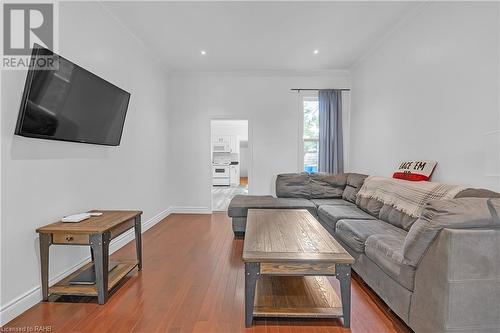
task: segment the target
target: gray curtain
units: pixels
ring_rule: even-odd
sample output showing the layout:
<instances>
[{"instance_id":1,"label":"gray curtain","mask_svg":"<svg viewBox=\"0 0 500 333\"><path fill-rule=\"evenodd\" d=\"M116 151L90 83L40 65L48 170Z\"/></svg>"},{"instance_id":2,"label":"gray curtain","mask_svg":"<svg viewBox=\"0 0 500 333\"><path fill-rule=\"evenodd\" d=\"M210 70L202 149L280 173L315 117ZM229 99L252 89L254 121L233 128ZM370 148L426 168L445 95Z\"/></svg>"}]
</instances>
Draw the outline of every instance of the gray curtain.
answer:
<instances>
[{"instance_id":1,"label":"gray curtain","mask_svg":"<svg viewBox=\"0 0 500 333\"><path fill-rule=\"evenodd\" d=\"M318 172L341 173L344 171L343 164L343 144L342 121L342 90L323 90L319 90L319 151Z\"/></svg>"}]
</instances>

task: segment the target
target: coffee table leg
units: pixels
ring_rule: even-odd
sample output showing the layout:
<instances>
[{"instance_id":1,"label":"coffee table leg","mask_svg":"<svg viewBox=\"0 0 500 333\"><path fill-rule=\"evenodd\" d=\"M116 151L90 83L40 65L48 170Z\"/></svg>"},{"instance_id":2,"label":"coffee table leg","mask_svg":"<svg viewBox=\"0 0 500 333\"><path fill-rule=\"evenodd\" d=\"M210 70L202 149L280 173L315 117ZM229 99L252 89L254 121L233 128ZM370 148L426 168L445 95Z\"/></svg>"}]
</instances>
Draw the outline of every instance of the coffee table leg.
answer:
<instances>
[{"instance_id":1,"label":"coffee table leg","mask_svg":"<svg viewBox=\"0 0 500 333\"><path fill-rule=\"evenodd\" d=\"M351 299L351 266L347 264L336 264L336 277L340 283L341 295L341 299L343 311L343 315L344 327L349 328L350 326L350 321Z\"/></svg>"},{"instance_id":2,"label":"coffee table leg","mask_svg":"<svg viewBox=\"0 0 500 333\"><path fill-rule=\"evenodd\" d=\"M260 264L253 262L245 263L245 323L246 327L250 327L253 322L253 314L254 300L257 280L260 275Z\"/></svg>"}]
</instances>

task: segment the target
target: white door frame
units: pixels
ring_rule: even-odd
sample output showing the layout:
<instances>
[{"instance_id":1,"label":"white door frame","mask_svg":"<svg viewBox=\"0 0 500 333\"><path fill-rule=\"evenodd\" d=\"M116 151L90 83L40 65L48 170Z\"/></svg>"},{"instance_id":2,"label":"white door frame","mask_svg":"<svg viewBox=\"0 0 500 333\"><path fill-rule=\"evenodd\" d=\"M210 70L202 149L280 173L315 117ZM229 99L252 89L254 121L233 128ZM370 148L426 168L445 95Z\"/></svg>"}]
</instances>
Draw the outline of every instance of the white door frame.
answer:
<instances>
[{"instance_id":1,"label":"white door frame","mask_svg":"<svg viewBox=\"0 0 500 333\"><path fill-rule=\"evenodd\" d=\"M225 115L211 115L208 122L210 136L209 143L207 147L208 163L210 172L209 173L209 185L208 192L210 200L209 199L210 205L209 210L213 213L212 182L212 121L223 120L240 120L247 121L248 131L248 147L249 151L248 172L248 193L251 194L253 193L253 133L253 122L250 117L239 116Z\"/></svg>"}]
</instances>

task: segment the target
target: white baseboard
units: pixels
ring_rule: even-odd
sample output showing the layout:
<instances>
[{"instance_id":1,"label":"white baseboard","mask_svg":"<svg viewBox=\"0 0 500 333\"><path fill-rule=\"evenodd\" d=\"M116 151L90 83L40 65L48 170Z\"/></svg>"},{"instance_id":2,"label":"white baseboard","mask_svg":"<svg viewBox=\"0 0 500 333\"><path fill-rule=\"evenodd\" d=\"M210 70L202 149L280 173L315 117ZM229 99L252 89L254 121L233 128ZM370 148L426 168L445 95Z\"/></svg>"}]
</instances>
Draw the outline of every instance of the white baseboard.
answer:
<instances>
[{"instance_id":1,"label":"white baseboard","mask_svg":"<svg viewBox=\"0 0 500 333\"><path fill-rule=\"evenodd\" d=\"M41 301L42 297L41 286L37 286L8 303L0 309L0 326L4 325L27 310ZM110 254L116 251L131 241L135 238L134 231L131 229L110 242ZM73 266L51 278L48 285L52 285L60 280L64 277L72 273L90 261L90 256L85 258ZM147 221L142 223L142 233L161 221L173 212L173 208L168 208Z\"/></svg>"},{"instance_id":2,"label":"white baseboard","mask_svg":"<svg viewBox=\"0 0 500 333\"><path fill-rule=\"evenodd\" d=\"M34 288L15 299L10 302L3 307L0 312L0 325L4 325L30 308L38 303L42 300L42 295L41 288L42 287L38 286ZM80 268L90 260L90 257L81 261L68 269L53 277L49 281L49 285L51 285Z\"/></svg>"},{"instance_id":3,"label":"white baseboard","mask_svg":"<svg viewBox=\"0 0 500 333\"><path fill-rule=\"evenodd\" d=\"M207 207L198 207L178 206L170 207L171 211L170 213L185 214L212 214L212 210Z\"/></svg>"},{"instance_id":4,"label":"white baseboard","mask_svg":"<svg viewBox=\"0 0 500 333\"><path fill-rule=\"evenodd\" d=\"M135 239L134 229L131 229L111 241L109 251L111 255L113 253L131 241ZM168 216L172 213L172 208L168 208L155 216L144 223L142 223L141 231L143 233L155 225ZM90 257L87 259L90 260Z\"/></svg>"}]
</instances>

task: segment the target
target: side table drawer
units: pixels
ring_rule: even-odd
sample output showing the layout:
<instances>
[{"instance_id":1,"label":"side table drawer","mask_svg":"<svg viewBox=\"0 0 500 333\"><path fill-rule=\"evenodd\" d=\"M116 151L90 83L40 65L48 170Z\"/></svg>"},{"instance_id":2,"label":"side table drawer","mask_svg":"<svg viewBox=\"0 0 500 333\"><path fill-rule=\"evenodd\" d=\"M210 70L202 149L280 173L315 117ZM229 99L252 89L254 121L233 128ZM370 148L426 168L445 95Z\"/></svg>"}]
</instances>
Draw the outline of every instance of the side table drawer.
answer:
<instances>
[{"instance_id":1,"label":"side table drawer","mask_svg":"<svg viewBox=\"0 0 500 333\"><path fill-rule=\"evenodd\" d=\"M87 234L61 234L57 233L59 234L53 234L52 239L52 243L55 244L77 244L88 245L89 243L89 235Z\"/></svg>"}]
</instances>

